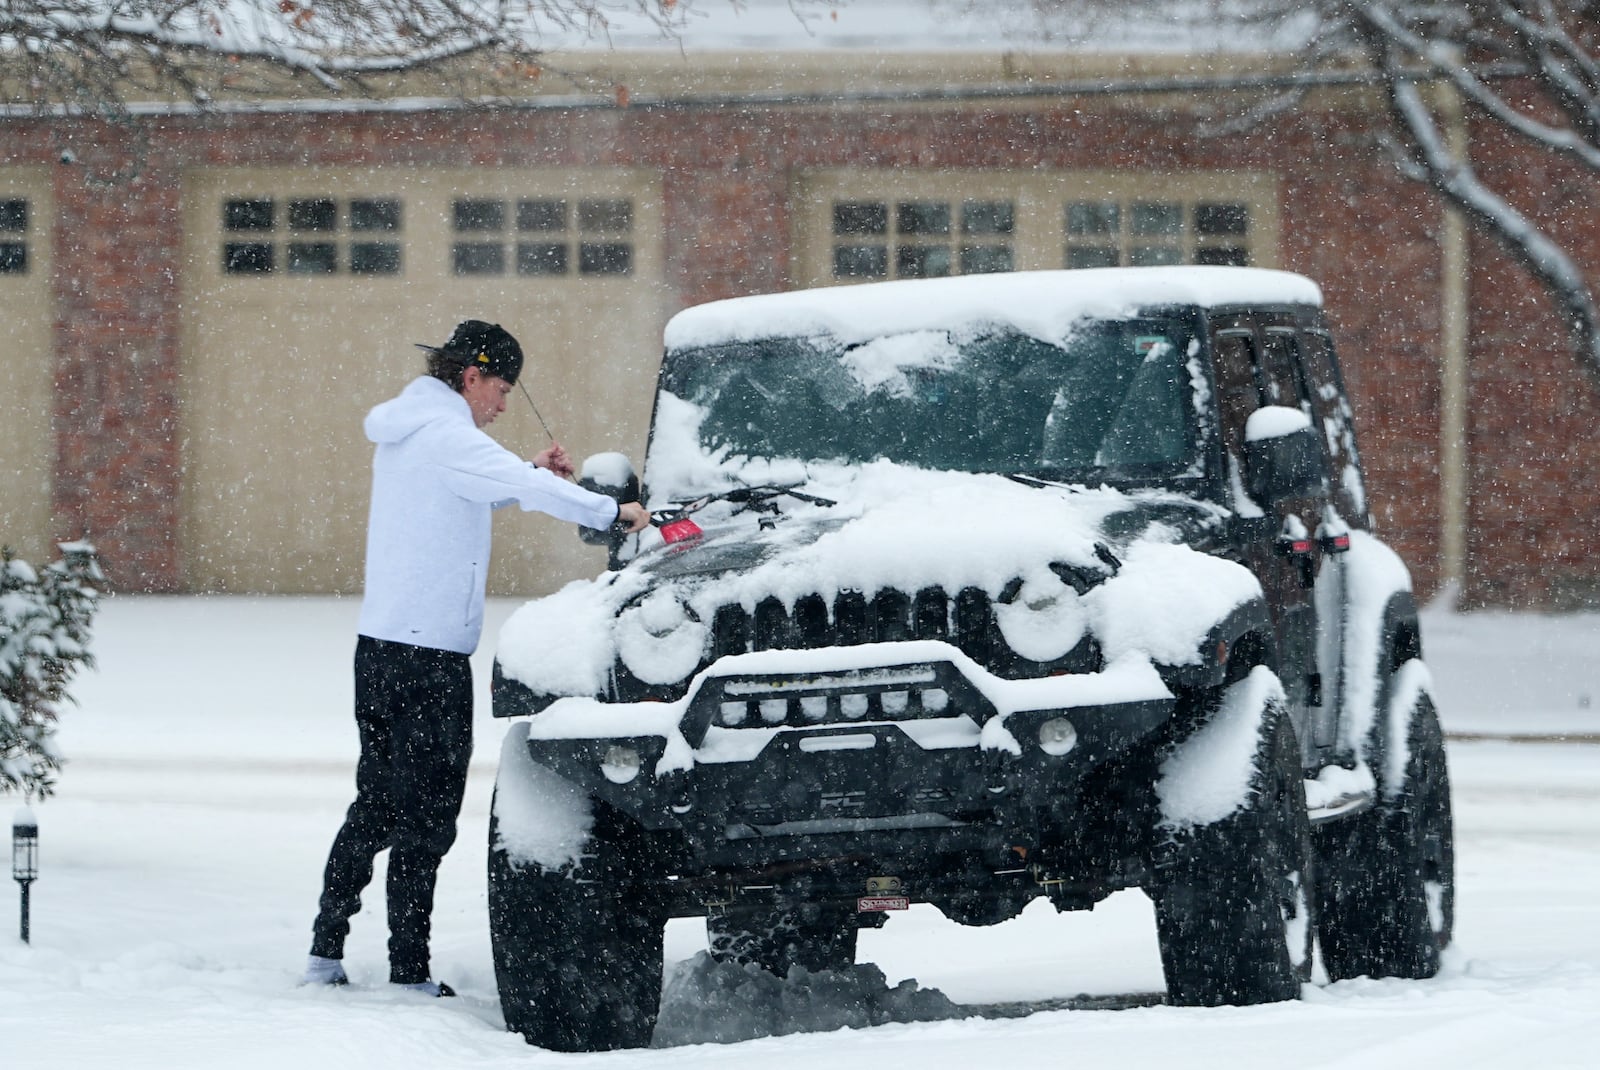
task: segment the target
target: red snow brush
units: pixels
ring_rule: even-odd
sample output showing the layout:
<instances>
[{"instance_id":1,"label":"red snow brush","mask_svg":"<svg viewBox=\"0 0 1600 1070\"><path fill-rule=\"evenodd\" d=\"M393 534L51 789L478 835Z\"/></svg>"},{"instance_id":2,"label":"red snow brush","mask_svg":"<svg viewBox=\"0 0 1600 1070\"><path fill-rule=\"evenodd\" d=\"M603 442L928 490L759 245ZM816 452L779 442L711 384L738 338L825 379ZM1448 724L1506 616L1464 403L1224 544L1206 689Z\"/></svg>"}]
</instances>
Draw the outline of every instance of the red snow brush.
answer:
<instances>
[{"instance_id":1,"label":"red snow brush","mask_svg":"<svg viewBox=\"0 0 1600 1070\"><path fill-rule=\"evenodd\" d=\"M664 542L669 545L694 539L702 535L702 529L689 517L685 516L660 523L659 528Z\"/></svg>"}]
</instances>

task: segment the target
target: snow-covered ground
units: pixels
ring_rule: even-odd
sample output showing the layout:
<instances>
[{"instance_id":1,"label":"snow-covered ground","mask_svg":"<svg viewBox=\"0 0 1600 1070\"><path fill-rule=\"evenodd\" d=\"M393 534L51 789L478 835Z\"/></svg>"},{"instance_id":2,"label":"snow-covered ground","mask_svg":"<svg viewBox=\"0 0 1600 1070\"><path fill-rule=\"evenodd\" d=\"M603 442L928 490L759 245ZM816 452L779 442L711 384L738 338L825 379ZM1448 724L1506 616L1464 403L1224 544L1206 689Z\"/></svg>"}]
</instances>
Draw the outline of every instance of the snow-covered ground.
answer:
<instances>
[{"instance_id":1,"label":"snow-covered ground","mask_svg":"<svg viewBox=\"0 0 1600 1070\"><path fill-rule=\"evenodd\" d=\"M501 726L483 711L460 839L440 874L434 965L463 995L439 1002L387 990L380 893L357 921L346 959L356 984L336 992L297 988L324 854L349 798L356 741L349 714L354 599L115 598L105 603L96 633L100 670L79 680L59 738L71 761L54 798L33 808L41 826L41 878L33 887L33 944L15 939L15 896L0 894L0 1065L134 1068L331 1066L348 1070L569 1065L575 1060L610 1067L876 1067L892 1063L927 1070L997 1064L1210 1067L1594 1067L1600 1038L1600 746L1572 740L1600 738L1600 616L1425 615L1424 636L1448 733L1456 792L1459 867L1458 938L1441 977L1427 982L1355 981L1309 988L1301 1004L1199 1011L1150 1005L1162 985L1149 903L1139 893L1118 894L1091 913L1056 915L1042 902L996 929L963 929L920 907L861 937L861 959L877 963L890 987L912 977L936 1012L935 988L964 1009L962 1018L835 1029L861 1008L823 986L713 993L694 956L704 948L703 926L678 920L668 927L667 1049L581 1057L549 1055L502 1031L490 966L483 885L485 822ZM684 1043L759 1032L781 1004L809 1032L723 1045ZM492 638L514 603L493 603L478 675L485 691ZM1515 742L1483 736L1562 735L1568 742ZM855 980L870 991L876 978L869 969Z\"/></svg>"}]
</instances>

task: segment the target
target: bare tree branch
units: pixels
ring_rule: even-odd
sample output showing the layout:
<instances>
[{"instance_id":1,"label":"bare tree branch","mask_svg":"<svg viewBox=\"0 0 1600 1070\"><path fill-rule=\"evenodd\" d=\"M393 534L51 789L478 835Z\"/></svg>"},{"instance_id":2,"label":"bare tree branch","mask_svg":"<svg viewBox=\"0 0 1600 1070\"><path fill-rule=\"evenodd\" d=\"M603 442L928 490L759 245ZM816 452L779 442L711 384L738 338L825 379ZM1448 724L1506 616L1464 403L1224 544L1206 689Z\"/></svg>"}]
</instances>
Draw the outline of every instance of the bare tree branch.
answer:
<instances>
[{"instance_id":1,"label":"bare tree branch","mask_svg":"<svg viewBox=\"0 0 1600 1070\"><path fill-rule=\"evenodd\" d=\"M1452 5L1357 2L1339 4L1372 63L1383 75L1390 109L1404 154L1402 172L1425 181L1535 276L1556 301L1572 333L1575 352L1589 377L1600 386L1600 314L1584 270L1567 250L1479 178L1468 157L1453 151L1420 87L1419 76L1442 80L1458 89L1465 100L1502 125L1540 147L1600 171L1600 147L1582 114L1595 99L1582 74L1545 75L1541 68L1529 72L1548 100L1574 125L1559 127L1538 121L1517 107L1464 59L1464 17L1477 18L1470 28L1487 32L1494 26L1525 26L1517 31L1531 42L1520 0L1462 0L1456 11L1446 13L1453 36L1428 37L1429 30L1446 24L1438 9ZM1556 52L1523 49L1524 56L1535 64L1554 63ZM1559 14L1551 2L1538 5L1547 16ZM1542 31L1538 39L1553 39L1554 33Z\"/></svg>"},{"instance_id":2,"label":"bare tree branch","mask_svg":"<svg viewBox=\"0 0 1600 1070\"><path fill-rule=\"evenodd\" d=\"M498 70L516 75L519 61L529 64L553 35L601 35L623 15L655 25L665 38L682 29L697 0L69 0L51 4L36 0L0 0L0 99L11 105L119 113L133 95L156 93L204 107L222 96L284 90L283 79L308 78L323 92L361 94L368 88L363 79L437 67L489 53L509 62L477 72L478 85Z\"/></svg>"}]
</instances>

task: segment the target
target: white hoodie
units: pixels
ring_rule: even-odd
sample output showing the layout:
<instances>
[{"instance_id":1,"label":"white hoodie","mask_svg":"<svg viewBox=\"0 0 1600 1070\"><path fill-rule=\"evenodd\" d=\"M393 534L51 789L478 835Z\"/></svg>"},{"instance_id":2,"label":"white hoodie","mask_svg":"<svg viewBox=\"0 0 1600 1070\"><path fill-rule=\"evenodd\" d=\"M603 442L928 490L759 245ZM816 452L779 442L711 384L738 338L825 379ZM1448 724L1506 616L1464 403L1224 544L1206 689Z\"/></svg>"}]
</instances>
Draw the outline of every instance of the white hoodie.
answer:
<instances>
[{"instance_id":1,"label":"white hoodie","mask_svg":"<svg viewBox=\"0 0 1600 1070\"><path fill-rule=\"evenodd\" d=\"M363 636L470 654L475 650L481 633L493 508L516 501L525 510L535 510L603 530L615 521L619 509L612 499L583 489L516 456L475 426L467 400L440 380L425 375L411 382L399 396L373 408L364 421L366 436L376 444L365 568L365 592L358 629Z\"/></svg>"}]
</instances>

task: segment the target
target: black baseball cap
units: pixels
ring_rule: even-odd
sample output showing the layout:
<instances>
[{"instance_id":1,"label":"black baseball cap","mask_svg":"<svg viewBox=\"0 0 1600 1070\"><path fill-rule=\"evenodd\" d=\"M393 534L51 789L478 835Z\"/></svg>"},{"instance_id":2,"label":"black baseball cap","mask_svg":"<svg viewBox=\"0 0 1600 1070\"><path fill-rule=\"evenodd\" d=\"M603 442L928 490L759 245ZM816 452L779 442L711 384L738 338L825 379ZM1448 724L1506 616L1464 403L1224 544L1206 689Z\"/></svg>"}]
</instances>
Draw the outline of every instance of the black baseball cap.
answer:
<instances>
[{"instance_id":1,"label":"black baseball cap","mask_svg":"<svg viewBox=\"0 0 1600 1070\"><path fill-rule=\"evenodd\" d=\"M416 343L418 348L459 361L462 365L477 367L486 374L515 384L522 368L524 358L520 345L512 335L499 325L479 320L467 320L458 324L442 347Z\"/></svg>"}]
</instances>

